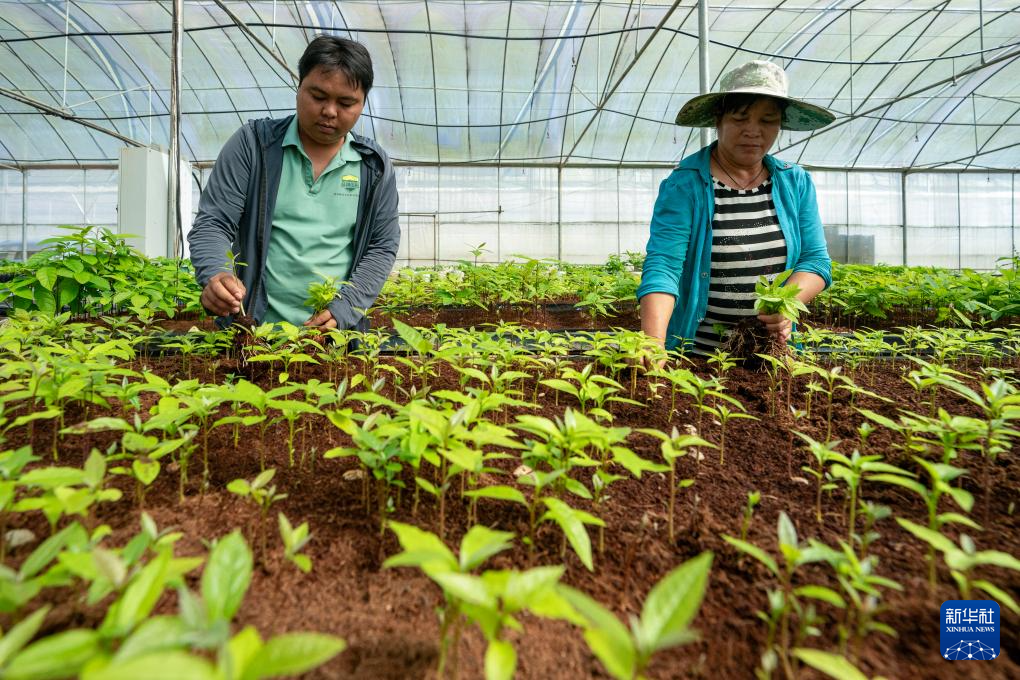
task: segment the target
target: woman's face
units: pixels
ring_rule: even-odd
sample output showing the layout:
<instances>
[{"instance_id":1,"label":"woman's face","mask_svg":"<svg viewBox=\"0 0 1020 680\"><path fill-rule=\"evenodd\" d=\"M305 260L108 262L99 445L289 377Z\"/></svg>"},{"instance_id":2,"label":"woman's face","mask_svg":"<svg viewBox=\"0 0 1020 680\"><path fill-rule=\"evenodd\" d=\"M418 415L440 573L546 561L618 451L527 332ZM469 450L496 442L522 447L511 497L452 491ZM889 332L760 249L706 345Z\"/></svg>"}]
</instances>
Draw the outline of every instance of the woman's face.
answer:
<instances>
[{"instance_id":1,"label":"woman's face","mask_svg":"<svg viewBox=\"0 0 1020 680\"><path fill-rule=\"evenodd\" d=\"M736 165L750 168L757 166L774 143L777 138L782 120L782 112L776 101L763 97L757 99L745 109L726 113L720 119L717 125L718 146L720 152L727 161Z\"/></svg>"}]
</instances>

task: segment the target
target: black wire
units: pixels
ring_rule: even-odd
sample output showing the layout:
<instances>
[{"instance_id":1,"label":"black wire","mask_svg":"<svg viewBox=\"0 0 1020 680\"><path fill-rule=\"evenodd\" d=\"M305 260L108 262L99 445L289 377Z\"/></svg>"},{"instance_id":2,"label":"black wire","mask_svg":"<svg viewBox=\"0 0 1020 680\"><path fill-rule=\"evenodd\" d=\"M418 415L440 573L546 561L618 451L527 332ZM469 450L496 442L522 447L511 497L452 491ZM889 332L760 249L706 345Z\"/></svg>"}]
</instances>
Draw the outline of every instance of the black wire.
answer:
<instances>
[{"instance_id":1,"label":"black wire","mask_svg":"<svg viewBox=\"0 0 1020 680\"><path fill-rule=\"evenodd\" d=\"M348 31L366 34L391 34L436 36L480 40L533 42L542 41L583 39L616 35L625 33L656 30L655 26L644 26L608 30L562 36L515 36L470 34L461 32L418 29L383 29L348 27ZM890 66L919 63L929 63L981 55L1020 45L1020 41L963 53L924 58L882 61L831 60L770 53L716 40L710 38L708 43L755 55L792 61L798 61L831 65ZM0 39L0 44L9 44L81 37L155 36L169 34L169 30L161 29L146 31L89 31ZM321 31L320 26L292 23L247 22L246 27L275 28L290 28ZM233 23L185 28L184 33L241 28ZM663 26L658 30L698 39L697 33L680 29Z\"/></svg>"},{"instance_id":2,"label":"black wire","mask_svg":"<svg viewBox=\"0 0 1020 680\"><path fill-rule=\"evenodd\" d=\"M501 128L512 127L514 123L479 123L455 124L420 122L362 113L360 117L400 125L407 125L430 128ZM900 124L981 127L1020 127L1020 123L970 122L953 122L910 120L869 114L857 116L857 119L879 120ZM276 108L205 110L181 112L181 116L201 116L293 112L293 106ZM117 121L131 119L159 118L169 116L168 111L148 114L109 116L74 116L75 120L98 121ZM595 107L566 113L520 121L518 125L535 124L554 121L595 112ZM655 124L674 125L673 119L664 120L603 107L603 112ZM0 111L0 115L15 116L33 116L40 114L36 111ZM1014 102L995 97L989 98L996 99L1020 106L1020 102ZM850 115L830 108L838 117ZM959 98L956 96L940 97L947 99Z\"/></svg>"}]
</instances>

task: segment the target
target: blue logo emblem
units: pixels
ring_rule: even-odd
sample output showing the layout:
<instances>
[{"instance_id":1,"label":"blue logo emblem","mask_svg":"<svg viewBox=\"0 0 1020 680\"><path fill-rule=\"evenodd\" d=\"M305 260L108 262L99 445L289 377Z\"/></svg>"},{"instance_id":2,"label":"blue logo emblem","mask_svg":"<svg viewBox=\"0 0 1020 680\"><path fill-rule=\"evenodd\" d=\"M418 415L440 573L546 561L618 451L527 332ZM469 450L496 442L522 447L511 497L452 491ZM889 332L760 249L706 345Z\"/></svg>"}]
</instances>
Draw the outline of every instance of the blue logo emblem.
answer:
<instances>
[{"instance_id":1,"label":"blue logo emblem","mask_svg":"<svg viewBox=\"0 0 1020 680\"><path fill-rule=\"evenodd\" d=\"M945 660L991 660L996 658L1000 651L1000 606L992 600L949 600L942 603L941 614L940 652Z\"/></svg>"}]
</instances>

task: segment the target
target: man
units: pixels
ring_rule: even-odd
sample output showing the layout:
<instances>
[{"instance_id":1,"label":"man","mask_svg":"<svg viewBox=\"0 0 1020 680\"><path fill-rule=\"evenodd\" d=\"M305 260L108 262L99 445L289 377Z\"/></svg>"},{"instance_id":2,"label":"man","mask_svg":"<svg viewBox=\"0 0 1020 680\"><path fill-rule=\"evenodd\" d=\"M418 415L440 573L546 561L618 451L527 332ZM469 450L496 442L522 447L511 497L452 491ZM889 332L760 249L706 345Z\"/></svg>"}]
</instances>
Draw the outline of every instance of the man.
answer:
<instances>
[{"instance_id":1,"label":"man","mask_svg":"<svg viewBox=\"0 0 1020 680\"><path fill-rule=\"evenodd\" d=\"M259 323L284 321L312 327L368 329L364 311L373 304L394 263L399 243L398 200L394 172L388 156L371 140L351 133L374 81L370 55L362 44L337 37L319 36L309 44L300 60L295 115L279 119L252 120L240 128L223 147L201 198L198 213L188 239L204 308L222 318L237 314L243 309ZM312 316L304 305L309 283L331 275L346 283L324 312ZM232 272L230 251L235 254L238 265Z\"/></svg>"}]
</instances>

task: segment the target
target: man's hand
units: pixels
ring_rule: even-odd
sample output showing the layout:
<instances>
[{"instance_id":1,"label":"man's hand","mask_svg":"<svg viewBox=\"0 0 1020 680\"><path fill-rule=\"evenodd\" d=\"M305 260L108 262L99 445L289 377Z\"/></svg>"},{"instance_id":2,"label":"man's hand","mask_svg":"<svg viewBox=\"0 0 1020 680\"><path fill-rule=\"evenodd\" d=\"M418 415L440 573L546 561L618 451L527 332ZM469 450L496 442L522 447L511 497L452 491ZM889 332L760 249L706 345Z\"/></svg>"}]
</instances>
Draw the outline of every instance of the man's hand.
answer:
<instances>
[{"instance_id":1,"label":"man's hand","mask_svg":"<svg viewBox=\"0 0 1020 680\"><path fill-rule=\"evenodd\" d=\"M770 335L774 336L778 342L785 344L789 340L792 329L792 324L790 320L779 313L771 315L759 314L758 318L765 326Z\"/></svg>"},{"instance_id":2,"label":"man's hand","mask_svg":"<svg viewBox=\"0 0 1020 680\"><path fill-rule=\"evenodd\" d=\"M331 312L327 309L320 313L313 316L304 322L303 326L308 327L315 327L329 329L334 329L337 327L337 323Z\"/></svg>"},{"instance_id":3,"label":"man's hand","mask_svg":"<svg viewBox=\"0 0 1020 680\"><path fill-rule=\"evenodd\" d=\"M213 276L204 287L200 299L202 306L207 310L214 313L218 316L225 316L239 313L246 291L242 282L232 274L228 272L220 272Z\"/></svg>"}]
</instances>

